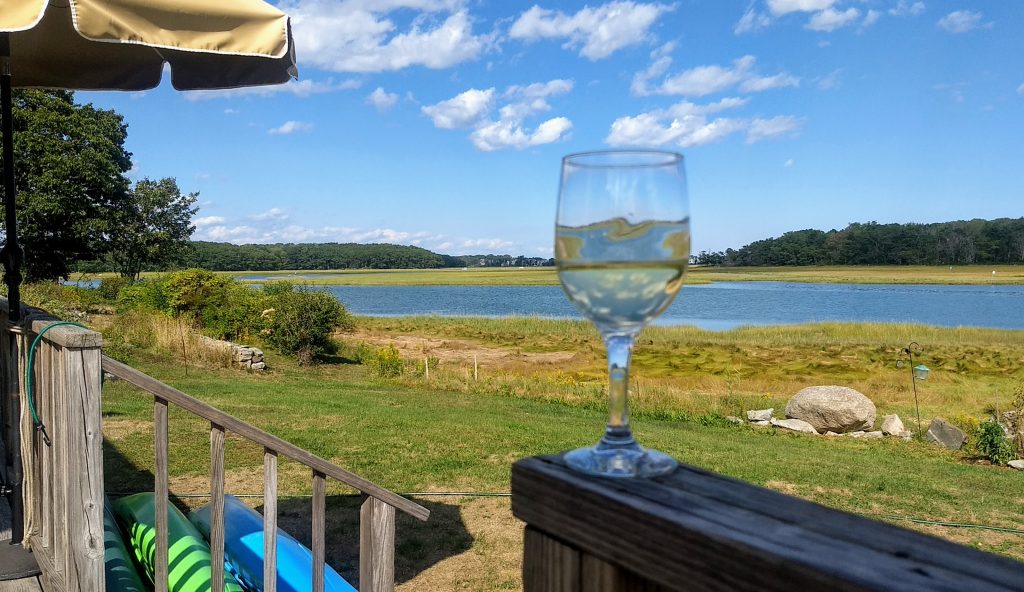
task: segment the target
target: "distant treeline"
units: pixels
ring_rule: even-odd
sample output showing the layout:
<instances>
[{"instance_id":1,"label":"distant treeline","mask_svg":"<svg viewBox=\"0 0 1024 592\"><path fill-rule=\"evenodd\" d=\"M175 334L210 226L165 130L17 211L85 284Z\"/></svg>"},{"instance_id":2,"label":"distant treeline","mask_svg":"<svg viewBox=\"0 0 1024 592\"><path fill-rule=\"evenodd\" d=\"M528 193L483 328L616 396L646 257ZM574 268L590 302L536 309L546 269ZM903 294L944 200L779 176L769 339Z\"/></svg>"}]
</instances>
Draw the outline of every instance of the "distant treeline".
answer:
<instances>
[{"instance_id":1,"label":"distant treeline","mask_svg":"<svg viewBox=\"0 0 1024 592\"><path fill-rule=\"evenodd\" d=\"M705 265L748 266L865 265L952 265L975 264L1024 264L1024 218L1013 219L1003 218L994 220L976 220L926 224L903 224L853 223L841 230L804 230L788 232L779 237L756 241L737 250L729 249L723 252L700 252L695 257L697 263Z\"/></svg>"},{"instance_id":2,"label":"distant treeline","mask_svg":"<svg viewBox=\"0 0 1024 592\"><path fill-rule=\"evenodd\" d=\"M194 241L185 265L219 271L257 271L355 269L418 269L456 267L508 267L553 265L553 259L518 257L507 255L480 255L454 256L438 254L419 247L385 244L325 243L275 244L237 244Z\"/></svg>"}]
</instances>

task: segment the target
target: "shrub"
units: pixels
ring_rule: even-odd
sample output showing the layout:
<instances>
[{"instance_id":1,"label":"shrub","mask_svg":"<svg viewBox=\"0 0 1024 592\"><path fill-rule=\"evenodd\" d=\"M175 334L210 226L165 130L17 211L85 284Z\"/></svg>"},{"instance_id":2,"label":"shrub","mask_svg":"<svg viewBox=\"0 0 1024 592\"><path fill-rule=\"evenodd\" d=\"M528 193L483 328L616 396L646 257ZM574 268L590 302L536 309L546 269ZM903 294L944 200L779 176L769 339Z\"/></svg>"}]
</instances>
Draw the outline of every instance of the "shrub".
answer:
<instances>
[{"instance_id":1,"label":"shrub","mask_svg":"<svg viewBox=\"0 0 1024 592\"><path fill-rule=\"evenodd\" d=\"M121 287L117 297L117 303L122 310L145 310L164 313L168 310L167 297L161 280L144 280Z\"/></svg>"},{"instance_id":2,"label":"shrub","mask_svg":"<svg viewBox=\"0 0 1024 592\"><path fill-rule=\"evenodd\" d=\"M1004 465L1013 459L1014 451L1013 446L1005 434L1002 427L997 421L987 420L978 427L976 446L979 452L994 464Z\"/></svg>"},{"instance_id":3,"label":"shrub","mask_svg":"<svg viewBox=\"0 0 1024 592\"><path fill-rule=\"evenodd\" d=\"M101 298L106 301L111 302L118 300L121 290L126 287L131 286L134 282L132 278L116 277L108 277L101 280L97 290Z\"/></svg>"},{"instance_id":4,"label":"shrub","mask_svg":"<svg viewBox=\"0 0 1024 592\"><path fill-rule=\"evenodd\" d=\"M210 271L202 269L186 269L169 274L162 282L166 295L168 311L176 316L181 315L188 315L197 318L201 323L204 312L217 308L227 303L229 286L234 281L229 278L217 275Z\"/></svg>"},{"instance_id":5,"label":"shrub","mask_svg":"<svg viewBox=\"0 0 1024 592\"><path fill-rule=\"evenodd\" d=\"M310 363L326 354L334 352L336 347L330 336L335 329L351 330L355 326L352 317L341 303L328 293L275 285L264 292L263 304L268 305L267 314L263 316L267 326L265 331L267 343L284 353L298 356L300 363Z\"/></svg>"},{"instance_id":6,"label":"shrub","mask_svg":"<svg viewBox=\"0 0 1024 592\"><path fill-rule=\"evenodd\" d=\"M402 374L404 365L398 351L394 345L389 345L378 350L371 366L377 376L383 378L396 377Z\"/></svg>"}]
</instances>

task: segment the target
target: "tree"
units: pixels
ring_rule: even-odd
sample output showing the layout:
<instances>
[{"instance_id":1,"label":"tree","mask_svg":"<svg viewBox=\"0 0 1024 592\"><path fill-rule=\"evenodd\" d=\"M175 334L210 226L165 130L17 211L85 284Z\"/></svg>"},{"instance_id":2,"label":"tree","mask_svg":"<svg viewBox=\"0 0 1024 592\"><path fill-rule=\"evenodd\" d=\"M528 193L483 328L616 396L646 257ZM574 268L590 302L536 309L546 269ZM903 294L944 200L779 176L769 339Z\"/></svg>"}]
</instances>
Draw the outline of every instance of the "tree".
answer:
<instances>
[{"instance_id":1,"label":"tree","mask_svg":"<svg viewBox=\"0 0 1024 592\"><path fill-rule=\"evenodd\" d=\"M190 247L189 239L195 228L190 221L199 208L195 206L199 193L182 194L174 178L165 178L155 182L147 178L137 182L132 190L126 203L112 214L112 223L109 230L109 259L114 269L123 277L137 279L143 269L164 267L183 261Z\"/></svg>"},{"instance_id":2,"label":"tree","mask_svg":"<svg viewBox=\"0 0 1024 592\"><path fill-rule=\"evenodd\" d=\"M104 239L111 213L120 209L127 198L129 182L125 174L131 166L131 154L123 148L128 133L122 117L115 112L75 103L71 91L16 90L14 94L15 161L18 212L21 238L25 253L25 274L30 281L66 277L73 262L95 258L105 251Z\"/></svg>"}]
</instances>

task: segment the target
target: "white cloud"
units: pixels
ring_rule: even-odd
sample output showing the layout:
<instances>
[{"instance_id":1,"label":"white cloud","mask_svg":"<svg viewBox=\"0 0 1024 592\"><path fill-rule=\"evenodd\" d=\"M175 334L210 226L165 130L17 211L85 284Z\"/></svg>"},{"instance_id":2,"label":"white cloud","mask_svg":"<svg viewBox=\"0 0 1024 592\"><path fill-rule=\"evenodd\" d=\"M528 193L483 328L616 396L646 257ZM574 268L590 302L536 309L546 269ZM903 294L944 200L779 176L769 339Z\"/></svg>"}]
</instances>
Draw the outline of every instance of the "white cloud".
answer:
<instances>
[{"instance_id":1,"label":"white cloud","mask_svg":"<svg viewBox=\"0 0 1024 592\"><path fill-rule=\"evenodd\" d=\"M740 84L739 89L743 92L756 92L793 86L799 86L799 78L784 72L773 76L757 76L749 78Z\"/></svg>"},{"instance_id":2,"label":"white cloud","mask_svg":"<svg viewBox=\"0 0 1024 592\"><path fill-rule=\"evenodd\" d=\"M801 118L790 116L777 116L769 119L755 119L751 121L747 131L746 141L748 144L757 142L762 140L794 135L798 132L805 121Z\"/></svg>"},{"instance_id":3,"label":"white cloud","mask_svg":"<svg viewBox=\"0 0 1024 592\"><path fill-rule=\"evenodd\" d=\"M790 158L791 159L787 159L784 163L784 167L788 168L793 167L795 163L794 159Z\"/></svg>"},{"instance_id":4,"label":"white cloud","mask_svg":"<svg viewBox=\"0 0 1024 592\"><path fill-rule=\"evenodd\" d=\"M473 248L496 249L504 249L513 246L513 242L502 239L497 239L492 238L488 239L471 239L463 240L459 245L460 248Z\"/></svg>"},{"instance_id":5,"label":"white cloud","mask_svg":"<svg viewBox=\"0 0 1024 592\"><path fill-rule=\"evenodd\" d=\"M1023 96L1024 96L1024 83L1022 83L1017 89L1017 94Z\"/></svg>"},{"instance_id":6,"label":"white cloud","mask_svg":"<svg viewBox=\"0 0 1024 592\"><path fill-rule=\"evenodd\" d=\"M572 129L572 124L570 120L564 117L557 117L543 122L531 132L519 125L513 120L505 119L489 122L477 128L470 137L475 147L482 151L488 152L508 148L522 149L528 147L551 143L560 139Z\"/></svg>"},{"instance_id":7,"label":"white cloud","mask_svg":"<svg viewBox=\"0 0 1024 592\"><path fill-rule=\"evenodd\" d=\"M950 33L958 34L963 33L979 28L990 28L993 23L981 23L983 13L965 10L959 10L950 13L943 17L937 22L937 26Z\"/></svg>"},{"instance_id":8,"label":"white cloud","mask_svg":"<svg viewBox=\"0 0 1024 592\"><path fill-rule=\"evenodd\" d=\"M291 120L275 128L271 128L267 130L270 135L287 135L299 132L308 132L312 130L313 126L311 123L299 121Z\"/></svg>"},{"instance_id":9,"label":"white cloud","mask_svg":"<svg viewBox=\"0 0 1024 592\"><path fill-rule=\"evenodd\" d=\"M595 8L586 6L572 15L555 10L544 9L536 5L520 15L510 28L509 34L511 38L531 41L539 39L566 38L565 48L579 48L580 55L594 61L607 57L619 49L642 42L650 38L649 30L661 15L674 9L672 5L638 3L626 0L609 2Z\"/></svg>"},{"instance_id":10,"label":"white cloud","mask_svg":"<svg viewBox=\"0 0 1024 592\"><path fill-rule=\"evenodd\" d=\"M498 109L497 120L489 117L497 103L497 94L494 88L484 90L470 89L450 99L422 108L423 113L430 117L437 128L448 129L473 127L470 139L477 149L488 152L506 148L520 149L555 142L566 136L572 130L572 122L564 117L553 117L539 124L532 130L522 125L527 118L552 110L547 98L565 94L571 91L574 85L572 80L556 79L548 82L509 86L499 97L506 103Z\"/></svg>"},{"instance_id":11,"label":"white cloud","mask_svg":"<svg viewBox=\"0 0 1024 592\"><path fill-rule=\"evenodd\" d=\"M236 115L240 113L240 111L236 109L231 108L227 108L222 112L227 115Z\"/></svg>"},{"instance_id":12,"label":"white cloud","mask_svg":"<svg viewBox=\"0 0 1024 592\"><path fill-rule=\"evenodd\" d=\"M816 12L829 9L836 3L836 0L767 0L767 4L770 11L773 15L779 16L794 12Z\"/></svg>"},{"instance_id":13,"label":"white cloud","mask_svg":"<svg viewBox=\"0 0 1024 592\"><path fill-rule=\"evenodd\" d=\"M382 87L378 87L366 97L366 103L371 105L381 112L386 111L392 107L397 103L398 97L397 93L387 93Z\"/></svg>"},{"instance_id":14,"label":"white cloud","mask_svg":"<svg viewBox=\"0 0 1024 592\"><path fill-rule=\"evenodd\" d=\"M698 66L664 78L659 85L650 88L649 83L664 73L671 64L671 57L663 56L654 61L650 67L634 76L631 88L633 94L640 96L655 94L677 95L699 97L724 91L738 86L741 92L759 92L772 89L799 85L799 78L785 72L769 76L761 76L755 71L755 56L747 55L733 61L732 66L706 65Z\"/></svg>"},{"instance_id":15,"label":"white cloud","mask_svg":"<svg viewBox=\"0 0 1024 592\"><path fill-rule=\"evenodd\" d=\"M227 89L188 91L183 93L187 101L195 101L247 97L268 97L277 95L288 94L302 98L313 95L357 88L362 84L360 81L352 79L336 82L332 79L321 81L306 79L299 81L291 81L285 84Z\"/></svg>"},{"instance_id":16,"label":"white cloud","mask_svg":"<svg viewBox=\"0 0 1024 592\"><path fill-rule=\"evenodd\" d=\"M896 6L888 11L890 15L897 16L917 16L924 12L926 7L924 2L919 1L911 3L909 0L899 0Z\"/></svg>"},{"instance_id":17,"label":"white cloud","mask_svg":"<svg viewBox=\"0 0 1024 592\"><path fill-rule=\"evenodd\" d=\"M841 77L842 69L837 69L816 81L816 85L819 90L827 91L837 89L841 84Z\"/></svg>"},{"instance_id":18,"label":"white cloud","mask_svg":"<svg viewBox=\"0 0 1024 592\"><path fill-rule=\"evenodd\" d=\"M878 21L882 13L873 9L869 9L866 14L861 24L861 29L863 29L871 26Z\"/></svg>"},{"instance_id":19,"label":"white cloud","mask_svg":"<svg viewBox=\"0 0 1024 592\"><path fill-rule=\"evenodd\" d=\"M421 107L422 112L431 118L436 127L444 129L452 129L470 126L478 122L493 108L495 89L491 88L483 90L470 89L452 98L433 105Z\"/></svg>"},{"instance_id":20,"label":"white cloud","mask_svg":"<svg viewBox=\"0 0 1024 592\"><path fill-rule=\"evenodd\" d=\"M192 221L193 225L199 228L206 226L217 225L223 224L226 220L223 216L205 216L203 217L197 218Z\"/></svg>"},{"instance_id":21,"label":"white cloud","mask_svg":"<svg viewBox=\"0 0 1024 592\"><path fill-rule=\"evenodd\" d=\"M300 63L320 69L339 72L377 72L398 70L412 66L422 66L433 69L443 69L477 58L493 43L493 36L473 34L472 19L460 0L287 0L278 7L291 15ZM415 13L408 28L402 31L389 16L394 11Z\"/></svg>"},{"instance_id":22,"label":"white cloud","mask_svg":"<svg viewBox=\"0 0 1024 592\"><path fill-rule=\"evenodd\" d=\"M282 221L289 218L289 214L284 210L280 208L275 207L266 211L256 214L250 216L250 219L258 221Z\"/></svg>"},{"instance_id":23,"label":"white cloud","mask_svg":"<svg viewBox=\"0 0 1024 592\"><path fill-rule=\"evenodd\" d=\"M751 5L746 11L734 27L734 34L738 35L753 32L765 28L770 25L772 21L771 17L767 14L759 12Z\"/></svg>"},{"instance_id":24,"label":"white cloud","mask_svg":"<svg viewBox=\"0 0 1024 592\"><path fill-rule=\"evenodd\" d=\"M744 105L748 100L739 98L727 98L715 103L700 105L684 101L665 109L652 111L633 116L621 117L614 121L605 142L614 146L653 146L674 145L685 148L708 144L745 131L747 144L762 140L795 133L803 123L802 119L791 116L781 116L768 119L719 117L711 119L709 115Z\"/></svg>"},{"instance_id":25,"label":"white cloud","mask_svg":"<svg viewBox=\"0 0 1024 592\"><path fill-rule=\"evenodd\" d=\"M860 11L856 8L852 7L844 11L839 11L829 8L816 13L811 18L805 27L811 30L825 32L830 32L849 25L856 21L860 15Z\"/></svg>"}]
</instances>

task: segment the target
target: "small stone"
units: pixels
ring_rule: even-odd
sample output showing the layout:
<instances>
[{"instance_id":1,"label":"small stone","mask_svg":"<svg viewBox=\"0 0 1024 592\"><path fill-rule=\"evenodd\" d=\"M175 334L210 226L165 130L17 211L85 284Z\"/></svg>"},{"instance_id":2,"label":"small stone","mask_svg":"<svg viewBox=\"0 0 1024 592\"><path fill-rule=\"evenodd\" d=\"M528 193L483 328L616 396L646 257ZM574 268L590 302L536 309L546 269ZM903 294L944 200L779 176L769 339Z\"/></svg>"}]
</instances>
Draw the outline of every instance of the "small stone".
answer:
<instances>
[{"instance_id":1,"label":"small stone","mask_svg":"<svg viewBox=\"0 0 1024 592\"><path fill-rule=\"evenodd\" d=\"M1024 459L1020 459L1016 460L1008 461L1008 466L1015 469L1019 470L1024 471Z\"/></svg>"},{"instance_id":2,"label":"small stone","mask_svg":"<svg viewBox=\"0 0 1024 592\"><path fill-rule=\"evenodd\" d=\"M746 422L740 418L735 416L728 416L727 415L726 420L733 424L742 425Z\"/></svg>"},{"instance_id":3,"label":"small stone","mask_svg":"<svg viewBox=\"0 0 1024 592\"><path fill-rule=\"evenodd\" d=\"M119 377L108 372L103 372L102 377L103 382L115 382L120 380Z\"/></svg>"},{"instance_id":4,"label":"small stone","mask_svg":"<svg viewBox=\"0 0 1024 592\"><path fill-rule=\"evenodd\" d=\"M886 415L883 419L881 430L885 435L896 435L901 433L905 430L905 426L897 414L890 415Z\"/></svg>"},{"instance_id":5,"label":"small stone","mask_svg":"<svg viewBox=\"0 0 1024 592\"><path fill-rule=\"evenodd\" d=\"M258 371L262 371L266 369L266 364L263 362L256 362L258 363L254 363L249 367L253 370Z\"/></svg>"},{"instance_id":6,"label":"small stone","mask_svg":"<svg viewBox=\"0 0 1024 592\"><path fill-rule=\"evenodd\" d=\"M951 450L960 450L967 440L966 434L961 430L955 426L940 418L935 418L931 423L925 436L925 440L939 444Z\"/></svg>"},{"instance_id":7,"label":"small stone","mask_svg":"<svg viewBox=\"0 0 1024 592\"><path fill-rule=\"evenodd\" d=\"M751 425L760 426L770 426L771 422L768 420L757 420L749 422Z\"/></svg>"},{"instance_id":8,"label":"small stone","mask_svg":"<svg viewBox=\"0 0 1024 592\"><path fill-rule=\"evenodd\" d=\"M873 431L869 432L865 432L862 438L869 439L878 439L883 438L884 435L882 431Z\"/></svg>"},{"instance_id":9,"label":"small stone","mask_svg":"<svg viewBox=\"0 0 1024 592\"><path fill-rule=\"evenodd\" d=\"M774 427L797 432L814 434L817 435L818 433L812 425L805 421L798 419L773 420L769 423Z\"/></svg>"},{"instance_id":10,"label":"small stone","mask_svg":"<svg viewBox=\"0 0 1024 592\"><path fill-rule=\"evenodd\" d=\"M855 432L850 432L843 434L843 435L854 438L862 438L866 432L862 431L853 431Z\"/></svg>"},{"instance_id":11,"label":"small stone","mask_svg":"<svg viewBox=\"0 0 1024 592\"><path fill-rule=\"evenodd\" d=\"M774 408L768 408L770 409L756 410L749 410L746 412L748 420L751 422L764 421L770 421L773 416Z\"/></svg>"},{"instance_id":12,"label":"small stone","mask_svg":"<svg viewBox=\"0 0 1024 592\"><path fill-rule=\"evenodd\" d=\"M830 437L837 437L843 435L832 431L828 431L823 435Z\"/></svg>"},{"instance_id":13,"label":"small stone","mask_svg":"<svg viewBox=\"0 0 1024 592\"><path fill-rule=\"evenodd\" d=\"M900 438L900 439L907 442L912 441L914 436L912 431L908 430L905 430L896 436Z\"/></svg>"}]
</instances>

